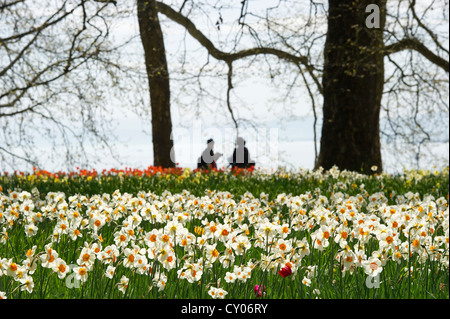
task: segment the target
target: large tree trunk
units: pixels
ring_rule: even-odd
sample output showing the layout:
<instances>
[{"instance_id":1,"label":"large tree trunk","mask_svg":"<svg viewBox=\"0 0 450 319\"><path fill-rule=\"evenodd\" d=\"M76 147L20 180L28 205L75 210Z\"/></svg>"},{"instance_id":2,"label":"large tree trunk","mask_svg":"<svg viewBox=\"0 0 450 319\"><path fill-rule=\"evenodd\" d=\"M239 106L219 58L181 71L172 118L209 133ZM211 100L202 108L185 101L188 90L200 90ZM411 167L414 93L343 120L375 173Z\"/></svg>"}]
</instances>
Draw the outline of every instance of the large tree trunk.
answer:
<instances>
[{"instance_id":1,"label":"large tree trunk","mask_svg":"<svg viewBox=\"0 0 450 319\"><path fill-rule=\"evenodd\" d=\"M145 54L145 60L148 77L151 103L153 148L154 158L154 166L171 167L175 166L173 150L173 142L171 138L172 126L170 108L170 92L169 77L162 31L157 14L156 4L156 0L137 0L137 11L140 30L140 34Z\"/></svg>"},{"instance_id":2,"label":"large tree trunk","mask_svg":"<svg viewBox=\"0 0 450 319\"><path fill-rule=\"evenodd\" d=\"M323 122L320 151L317 165L329 170L335 164L338 168L371 174L371 166L377 166L377 172L382 172L382 164L379 131L379 121L380 107L384 81L383 42L383 31L385 23L386 7L386 0L329 0L328 30L325 47L325 60L323 78L323 92L324 96L323 115ZM366 8L370 4L377 4L380 10L380 23L379 28L367 28L366 23L366 17L370 14L365 12Z\"/></svg>"}]
</instances>

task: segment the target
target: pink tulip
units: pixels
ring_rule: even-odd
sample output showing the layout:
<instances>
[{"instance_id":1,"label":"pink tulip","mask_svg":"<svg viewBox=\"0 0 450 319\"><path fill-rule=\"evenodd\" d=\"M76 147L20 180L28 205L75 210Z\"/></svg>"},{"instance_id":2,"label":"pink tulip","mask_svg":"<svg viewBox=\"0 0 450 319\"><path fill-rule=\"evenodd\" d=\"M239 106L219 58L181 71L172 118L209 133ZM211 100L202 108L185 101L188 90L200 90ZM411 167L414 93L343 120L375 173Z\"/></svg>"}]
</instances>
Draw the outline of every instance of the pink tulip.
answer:
<instances>
[{"instance_id":1,"label":"pink tulip","mask_svg":"<svg viewBox=\"0 0 450 319\"><path fill-rule=\"evenodd\" d=\"M254 290L254 294L255 292L256 297L260 298L262 295L262 293L265 293L265 287L263 286L255 285Z\"/></svg>"}]
</instances>

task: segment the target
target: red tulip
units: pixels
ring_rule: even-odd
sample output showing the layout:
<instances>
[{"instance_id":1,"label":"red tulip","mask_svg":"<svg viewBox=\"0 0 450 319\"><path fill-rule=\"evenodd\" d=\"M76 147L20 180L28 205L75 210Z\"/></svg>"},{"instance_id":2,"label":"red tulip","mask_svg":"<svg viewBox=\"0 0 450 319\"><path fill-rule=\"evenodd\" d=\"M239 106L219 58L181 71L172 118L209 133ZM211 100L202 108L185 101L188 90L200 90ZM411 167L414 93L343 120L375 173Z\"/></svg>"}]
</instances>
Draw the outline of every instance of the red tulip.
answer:
<instances>
[{"instance_id":1,"label":"red tulip","mask_svg":"<svg viewBox=\"0 0 450 319\"><path fill-rule=\"evenodd\" d=\"M283 278L286 277L290 276L292 273L292 272L291 268L287 265L286 266L282 268L279 272L279 273Z\"/></svg>"}]
</instances>

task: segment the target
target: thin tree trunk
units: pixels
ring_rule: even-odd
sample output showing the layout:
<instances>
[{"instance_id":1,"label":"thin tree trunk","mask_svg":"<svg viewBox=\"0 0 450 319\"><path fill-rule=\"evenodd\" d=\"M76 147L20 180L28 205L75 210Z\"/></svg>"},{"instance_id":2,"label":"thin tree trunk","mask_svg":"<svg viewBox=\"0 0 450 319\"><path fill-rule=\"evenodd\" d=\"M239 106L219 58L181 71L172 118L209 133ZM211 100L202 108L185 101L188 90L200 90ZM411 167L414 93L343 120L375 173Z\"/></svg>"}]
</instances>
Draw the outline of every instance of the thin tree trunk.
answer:
<instances>
[{"instance_id":1,"label":"thin tree trunk","mask_svg":"<svg viewBox=\"0 0 450 319\"><path fill-rule=\"evenodd\" d=\"M382 165L379 130L379 115L384 81L383 42L383 31L385 23L386 7L386 0L359 0L353 1L329 0L329 7L328 30L325 47L325 60L323 77L322 81L324 98L323 113L323 122L320 151L317 165L329 170L334 165L341 169L372 174L371 166L377 166L377 172L382 172ZM370 4L377 4L380 10L380 23L379 28L367 28L366 23L366 7Z\"/></svg>"},{"instance_id":2,"label":"thin tree trunk","mask_svg":"<svg viewBox=\"0 0 450 319\"><path fill-rule=\"evenodd\" d=\"M148 77L150 93L152 121L152 131L154 162L154 166L171 167L175 167L175 160L173 150L173 142L171 138L172 127L170 107L170 92L169 77L165 51L163 37L157 13L156 4L156 0L137 0L137 12L141 38L145 54L145 60Z\"/></svg>"}]
</instances>

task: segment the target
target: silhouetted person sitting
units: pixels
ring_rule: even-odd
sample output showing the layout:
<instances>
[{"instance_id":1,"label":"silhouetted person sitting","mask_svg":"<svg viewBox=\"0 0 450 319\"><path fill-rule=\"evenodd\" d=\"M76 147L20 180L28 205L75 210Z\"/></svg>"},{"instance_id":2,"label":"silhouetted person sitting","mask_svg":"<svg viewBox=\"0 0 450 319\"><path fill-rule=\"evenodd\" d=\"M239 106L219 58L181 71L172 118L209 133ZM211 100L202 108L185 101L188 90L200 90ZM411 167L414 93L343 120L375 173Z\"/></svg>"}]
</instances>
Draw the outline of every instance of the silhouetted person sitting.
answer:
<instances>
[{"instance_id":1,"label":"silhouetted person sitting","mask_svg":"<svg viewBox=\"0 0 450 319\"><path fill-rule=\"evenodd\" d=\"M216 161L223 154L219 153L214 153L213 149L214 145L214 140L212 139L208 139L207 144L207 148L203 151L201 156L198 159L198 163L197 168L201 169L216 168L217 168Z\"/></svg>"},{"instance_id":2,"label":"silhouetted person sitting","mask_svg":"<svg viewBox=\"0 0 450 319\"><path fill-rule=\"evenodd\" d=\"M256 166L254 161L250 159L249 151L248 150L245 146L245 141L242 137L238 137L236 140L236 147L233 153L231 160L231 164L232 168L248 168Z\"/></svg>"}]
</instances>

